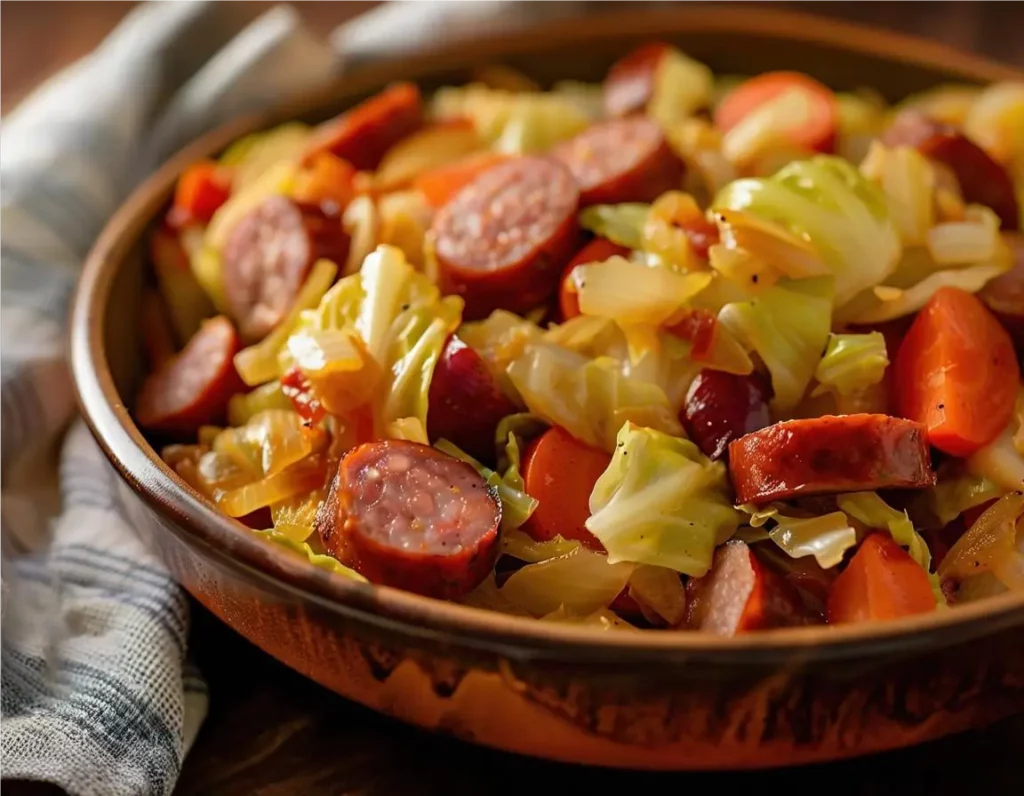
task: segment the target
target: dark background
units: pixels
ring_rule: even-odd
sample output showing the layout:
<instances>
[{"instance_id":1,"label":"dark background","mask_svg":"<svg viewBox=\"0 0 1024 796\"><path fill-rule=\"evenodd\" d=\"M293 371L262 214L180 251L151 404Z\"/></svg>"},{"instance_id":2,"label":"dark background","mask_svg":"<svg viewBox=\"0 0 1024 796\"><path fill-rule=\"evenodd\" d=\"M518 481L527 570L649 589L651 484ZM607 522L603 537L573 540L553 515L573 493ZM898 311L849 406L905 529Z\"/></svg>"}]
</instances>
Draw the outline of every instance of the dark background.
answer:
<instances>
[{"instance_id":1,"label":"dark background","mask_svg":"<svg viewBox=\"0 0 1024 796\"><path fill-rule=\"evenodd\" d=\"M335 696L277 664L222 625L199 606L194 606L193 648L212 690L210 714L185 765L178 793L233 796L364 794L368 795L522 793L566 789L583 792L620 790L672 795L693 789L804 790L830 794L959 794L965 792L1024 793L1024 720L1007 721L985 730L869 759L788 771L717 774L660 775L613 772L544 763L471 747L401 725ZM137 4L128 2L1 2L0 7L0 112L6 114L40 81L93 48ZM876 25L929 38L1024 67L1024 3L936 2L762 3ZM293 3L314 31L327 31L376 3ZM246 2L238 4L254 17L274 3Z\"/></svg>"}]
</instances>

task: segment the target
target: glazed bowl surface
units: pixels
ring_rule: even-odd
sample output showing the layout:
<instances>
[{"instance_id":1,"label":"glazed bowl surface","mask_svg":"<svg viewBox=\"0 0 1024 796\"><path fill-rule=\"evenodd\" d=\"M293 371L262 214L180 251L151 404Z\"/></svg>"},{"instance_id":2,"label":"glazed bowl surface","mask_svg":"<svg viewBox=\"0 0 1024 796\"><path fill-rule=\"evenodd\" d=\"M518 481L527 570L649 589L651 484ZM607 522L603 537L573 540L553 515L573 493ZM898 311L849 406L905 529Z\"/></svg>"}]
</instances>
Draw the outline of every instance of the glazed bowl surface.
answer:
<instances>
[{"instance_id":1,"label":"glazed bowl surface","mask_svg":"<svg viewBox=\"0 0 1024 796\"><path fill-rule=\"evenodd\" d=\"M1024 596L1011 594L949 611L882 624L788 629L728 638L681 632L606 632L500 615L345 579L317 568L217 512L165 465L131 419L130 407L144 371L137 312L146 273L143 240L170 197L177 174L196 158L214 155L238 136L289 118L321 121L396 79L415 80L427 89L466 81L474 66L494 62L511 65L545 84L561 79L599 80L613 60L647 39L667 39L720 73L749 74L772 69L804 70L840 90L874 85L890 100L942 83L1022 79L1014 69L902 36L777 11L685 8L595 17L477 41L352 72L326 93L291 100L273 113L245 118L209 134L175 156L142 185L111 220L89 256L71 312L72 367L81 407L91 429L119 475L124 508L186 589L223 621L278 659L335 692L405 721L493 747L545 758L607 766L659 769L704 769L776 766L843 758L917 743L1024 711Z\"/></svg>"}]
</instances>

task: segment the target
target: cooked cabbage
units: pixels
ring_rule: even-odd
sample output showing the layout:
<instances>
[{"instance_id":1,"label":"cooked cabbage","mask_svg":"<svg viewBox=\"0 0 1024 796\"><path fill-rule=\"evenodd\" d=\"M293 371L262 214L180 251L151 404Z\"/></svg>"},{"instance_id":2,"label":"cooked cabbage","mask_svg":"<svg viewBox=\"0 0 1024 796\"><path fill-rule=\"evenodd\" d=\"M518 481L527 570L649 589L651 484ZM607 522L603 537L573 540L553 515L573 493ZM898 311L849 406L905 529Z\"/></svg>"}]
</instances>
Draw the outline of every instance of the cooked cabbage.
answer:
<instances>
[{"instance_id":1,"label":"cooked cabbage","mask_svg":"<svg viewBox=\"0 0 1024 796\"><path fill-rule=\"evenodd\" d=\"M863 392L882 381L889 362L884 336L878 331L860 334L830 334L826 350L815 371L815 377L820 385L812 392L813 396L829 390L843 396L850 396Z\"/></svg>"},{"instance_id":2,"label":"cooked cabbage","mask_svg":"<svg viewBox=\"0 0 1024 796\"><path fill-rule=\"evenodd\" d=\"M1024 160L1024 135L1020 134L1024 127L1024 81L1005 81L991 84L982 90L970 106L963 123L964 132L973 141L984 148L997 162L1008 163L1017 160Z\"/></svg>"},{"instance_id":3,"label":"cooked cabbage","mask_svg":"<svg viewBox=\"0 0 1024 796\"><path fill-rule=\"evenodd\" d=\"M726 470L723 463L709 461L692 442L627 422L621 428L611 464L595 484L590 500L591 515L585 526L605 545L609 562L632 562L666 568L697 577L709 571L714 549L734 533L739 523L739 515L729 502Z\"/></svg>"},{"instance_id":4,"label":"cooked cabbage","mask_svg":"<svg viewBox=\"0 0 1024 796\"><path fill-rule=\"evenodd\" d=\"M938 577L931 572L931 555L926 542L917 532L906 512L899 512L888 505L874 492L862 492L840 495L837 500L840 510L870 528L887 528L895 541L907 550L909 554L927 573L938 605L945 606L946 600L939 585Z\"/></svg>"},{"instance_id":5,"label":"cooked cabbage","mask_svg":"<svg viewBox=\"0 0 1024 796\"><path fill-rule=\"evenodd\" d=\"M714 200L713 210L749 211L767 221L780 225L794 237L811 244L835 278L834 305L840 307L863 290L880 283L893 271L899 258L900 243L889 214L885 196L850 164L837 157L817 156L808 160L791 163L770 178L738 180L727 186ZM751 252L785 273L788 267L806 268L806 261L791 258L782 263L752 248Z\"/></svg>"},{"instance_id":6,"label":"cooked cabbage","mask_svg":"<svg viewBox=\"0 0 1024 796\"><path fill-rule=\"evenodd\" d=\"M640 249L643 243L642 232L650 206L643 203L621 203L610 205L594 205L584 209L579 215L579 221L582 227L619 245L632 249Z\"/></svg>"},{"instance_id":7,"label":"cooked cabbage","mask_svg":"<svg viewBox=\"0 0 1024 796\"><path fill-rule=\"evenodd\" d=\"M614 563L605 555L580 547L570 553L524 566L511 575L500 590L503 597L536 617L541 617L563 608L573 614L586 615L608 607L626 586L635 566L629 563Z\"/></svg>"},{"instance_id":8,"label":"cooked cabbage","mask_svg":"<svg viewBox=\"0 0 1024 796\"><path fill-rule=\"evenodd\" d=\"M659 60L655 76L653 93L645 111L664 129L669 129L690 117L697 111L710 105L714 88L714 75L707 66L687 56L675 48L668 48Z\"/></svg>"},{"instance_id":9,"label":"cooked cabbage","mask_svg":"<svg viewBox=\"0 0 1024 796\"><path fill-rule=\"evenodd\" d=\"M219 160L219 164L232 168L232 189L235 194L252 185L269 170L282 162L296 162L305 149L311 133L311 127L303 123L292 121L263 132L251 134L233 143L222 155Z\"/></svg>"},{"instance_id":10,"label":"cooked cabbage","mask_svg":"<svg viewBox=\"0 0 1024 796\"><path fill-rule=\"evenodd\" d=\"M770 372L774 394L773 406L780 415L790 411L800 402L814 374L830 333L833 281L830 276L802 280L781 280L752 300L728 304L719 312L718 320L742 342L758 353Z\"/></svg>"},{"instance_id":11,"label":"cooked cabbage","mask_svg":"<svg viewBox=\"0 0 1024 796\"><path fill-rule=\"evenodd\" d=\"M901 147L889 148L875 140L860 168L862 173L881 188L888 203L890 215L905 246L920 245L924 243L928 233L935 223L935 197L936 177L934 168L929 160L912 147Z\"/></svg>"},{"instance_id":12,"label":"cooked cabbage","mask_svg":"<svg viewBox=\"0 0 1024 796\"><path fill-rule=\"evenodd\" d=\"M503 533L501 539L502 553L528 563L535 563L553 558L560 557L577 550L581 545L578 541L565 539L561 536L557 536L550 540L539 542L535 540L522 531L513 529Z\"/></svg>"},{"instance_id":13,"label":"cooked cabbage","mask_svg":"<svg viewBox=\"0 0 1024 796\"><path fill-rule=\"evenodd\" d=\"M597 627L606 630L630 630L635 631L639 629L624 620L610 609L604 608L587 615L580 615L567 611L563 605L559 609L541 617L540 621L546 621Z\"/></svg>"},{"instance_id":14,"label":"cooked cabbage","mask_svg":"<svg viewBox=\"0 0 1024 796\"><path fill-rule=\"evenodd\" d=\"M432 108L434 116L440 119L469 118L473 123L477 132L494 150L510 154L540 153L549 150L552 146L581 132L589 126L590 120L577 101L564 93L542 92L523 93L488 88L478 83L460 87L443 87L435 93Z\"/></svg>"},{"instance_id":15,"label":"cooked cabbage","mask_svg":"<svg viewBox=\"0 0 1024 796\"><path fill-rule=\"evenodd\" d=\"M248 386L255 386L278 378L282 372L279 361L279 353L298 324L303 312L316 306L325 295L333 282L337 271L336 265L323 258L315 263L286 317L260 342L241 350L235 355L234 364L239 375Z\"/></svg>"},{"instance_id":16,"label":"cooked cabbage","mask_svg":"<svg viewBox=\"0 0 1024 796\"><path fill-rule=\"evenodd\" d=\"M977 264L995 260L999 255L1001 241L999 229L1001 221L991 209L977 205L969 205L965 212L965 219L961 221L949 221L938 224L928 231L926 242L928 250L935 263L942 266Z\"/></svg>"},{"instance_id":17,"label":"cooked cabbage","mask_svg":"<svg viewBox=\"0 0 1024 796\"><path fill-rule=\"evenodd\" d=\"M929 512L934 515L940 526L945 526L967 510L983 504L1002 495L1006 491L984 476L975 474L966 469L961 460L946 460L938 469L936 485L925 493Z\"/></svg>"},{"instance_id":18,"label":"cooked cabbage","mask_svg":"<svg viewBox=\"0 0 1024 796\"><path fill-rule=\"evenodd\" d=\"M814 100L805 89L793 87L762 103L748 113L722 137L722 152L732 163L745 167L762 155L775 149L789 147L793 131L805 127L812 118L814 110Z\"/></svg>"},{"instance_id":19,"label":"cooked cabbage","mask_svg":"<svg viewBox=\"0 0 1024 796\"><path fill-rule=\"evenodd\" d=\"M406 186L422 172L451 163L481 148L482 142L479 135L472 125L461 121L456 123L444 123L427 127L404 138L388 150L373 175L373 186L377 192L386 193Z\"/></svg>"},{"instance_id":20,"label":"cooked cabbage","mask_svg":"<svg viewBox=\"0 0 1024 796\"><path fill-rule=\"evenodd\" d=\"M770 519L775 524L766 535L791 558L814 557L820 567L826 569L836 566L843 561L845 552L857 544L857 533L844 513L839 511L823 515L791 516L796 512L783 504L772 504L762 508L746 505L737 508L750 514L750 526L755 529L762 528ZM757 535L746 534L746 541L758 541Z\"/></svg>"},{"instance_id":21,"label":"cooked cabbage","mask_svg":"<svg viewBox=\"0 0 1024 796\"><path fill-rule=\"evenodd\" d=\"M995 440L973 454L967 460L967 467L971 473L986 478L1004 490L1013 491L1024 489L1024 440L1020 439L1024 428L1024 388L1017 397L1015 412L1005 429Z\"/></svg>"},{"instance_id":22,"label":"cooked cabbage","mask_svg":"<svg viewBox=\"0 0 1024 796\"><path fill-rule=\"evenodd\" d=\"M307 558L313 565L330 572L361 582L367 582L365 577L354 570L343 565L336 559L331 556L316 552L307 542L297 540L275 529L253 531L272 542L283 546Z\"/></svg>"},{"instance_id":23,"label":"cooked cabbage","mask_svg":"<svg viewBox=\"0 0 1024 796\"><path fill-rule=\"evenodd\" d=\"M508 375L529 411L553 425L561 426L578 439L590 445L610 451L614 448L617 432L627 420L678 436L684 435L676 413L662 389L656 385L626 377L617 361L609 357L590 359L550 344L541 343L530 346L506 368Z\"/></svg>"},{"instance_id":24,"label":"cooked cabbage","mask_svg":"<svg viewBox=\"0 0 1024 796\"><path fill-rule=\"evenodd\" d=\"M514 450L505 452L511 463L503 476L491 470L447 440L441 439L434 444L436 448L473 466L491 487L495 488L502 505L501 529L504 533L520 527L530 516L538 505L538 501L527 494L518 470L519 459L517 443L514 435L510 434L508 446Z\"/></svg>"},{"instance_id":25,"label":"cooked cabbage","mask_svg":"<svg viewBox=\"0 0 1024 796\"><path fill-rule=\"evenodd\" d=\"M654 624L664 624L670 627L675 627L682 623L686 609L686 595L682 580L677 572L668 568L648 565L641 565L636 567L629 579L627 591L640 608L645 617Z\"/></svg>"},{"instance_id":26,"label":"cooked cabbage","mask_svg":"<svg viewBox=\"0 0 1024 796\"><path fill-rule=\"evenodd\" d=\"M685 272L693 270L703 270L707 267L695 256L689 237L684 229L685 225L702 221L705 215L692 196L681 191L668 191L660 196L650 205L642 228L641 245L649 264L662 266L677 272Z\"/></svg>"},{"instance_id":27,"label":"cooked cabbage","mask_svg":"<svg viewBox=\"0 0 1024 796\"><path fill-rule=\"evenodd\" d=\"M245 393L238 393L229 400L228 407L228 421L231 426L245 425L256 413L269 409L289 409L293 406L290 401L281 390L280 382L275 380L257 387Z\"/></svg>"}]
</instances>

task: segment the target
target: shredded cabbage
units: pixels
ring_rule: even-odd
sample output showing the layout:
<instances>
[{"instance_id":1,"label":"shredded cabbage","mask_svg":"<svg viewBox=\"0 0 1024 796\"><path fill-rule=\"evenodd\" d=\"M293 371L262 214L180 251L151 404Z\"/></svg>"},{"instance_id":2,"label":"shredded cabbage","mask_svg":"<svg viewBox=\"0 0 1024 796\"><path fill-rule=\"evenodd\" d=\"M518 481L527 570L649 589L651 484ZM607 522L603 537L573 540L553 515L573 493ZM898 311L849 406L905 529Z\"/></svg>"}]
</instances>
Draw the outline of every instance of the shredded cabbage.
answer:
<instances>
[{"instance_id":1,"label":"shredded cabbage","mask_svg":"<svg viewBox=\"0 0 1024 796\"><path fill-rule=\"evenodd\" d=\"M321 488L304 495L299 495L271 506L271 512L274 528L278 532L297 542L304 542L313 535L316 516L326 496L326 488Z\"/></svg>"},{"instance_id":2,"label":"shredded cabbage","mask_svg":"<svg viewBox=\"0 0 1024 796\"><path fill-rule=\"evenodd\" d=\"M512 154L545 152L556 144L581 132L590 124L590 120L577 101L563 92L516 92L490 88L478 83L459 87L444 87L435 92L432 109L434 116L441 119L467 118L472 121L480 137L496 151Z\"/></svg>"},{"instance_id":3,"label":"shredded cabbage","mask_svg":"<svg viewBox=\"0 0 1024 796\"><path fill-rule=\"evenodd\" d=\"M654 89L645 112L664 129L668 129L691 117L694 113L710 104L714 88L714 75L707 66L687 56L675 48L668 48L659 60L655 76Z\"/></svg>"},{"instance_id":4,"label":"shredded cabbage","mask_svg":"<svg viewBox=\"0 0 1024 796\"><path fill-rule=\"evenodd\" d=\"M582 227L619 245L632 249L640 249L643 244L642 232L651 205L640 203L622 203L611 205L594 205L584 209L579 215L579 221Z\"/></svg>"},{"instance_id":5,"label":"shredded cabbage","mask_svg":"<svg viewBox=\"0 0 1024 796\"><path fill-rule=\"evenodd\" d=\"M933 165L913 147L889 148L874 140L860 169L863 174L879 186L885 194L890 214L905 246L922 245L935 222L935 197L936 177Z\"/></svg>"},{"instance_id":6,"label":"shredded cabbage","mask_svg":"<svg viewBox=\"0 0 1024 796\"><path fill-rule=\"evenodd\" d=\"M831 334L826 350L815 371L815 377L819 383L812 396L831 391L843 396L850 396L863 392L882 381L889 362L884 336L878 331L860 334Z\"/></svg>"},{"instance_id":7,"label":"shredded cabbage","mask_svg":"<svg viewBox=\"0 0 1024 796\"><path fill-rule=\"evenodd\" d=\"M803 517L788 516L782 512L792 513L788 507L782 504L772 504L762 508L749 505L739 506L740 510L751 514L750 526L758 530L770 520L776 524L765 534L791 558L813 557L824 570L842 563L845 552L857 544L857 534L844 512L833 512L824 515ZM756 534L745 534L745 541L757 541L762 537Z\"/></svg>"},{"instance_id":8,"label":"shredded cabbage","mask_svg":"<svg viewBox=\"0 0 1024 796\"><path fill-rule=\"evenodd\" d=\"M617 430L628 420L677 436L684 433L674 409L663 390L655 384L640 381L623 375L618 362L610 357L601 357L592 360L552 344L540 343L528 347L523 354L508 366L507 373L529 411L553 425L561 426L578 439L592 446L611 451L615 444Z\"/></svg>"},{"instance_id":9,"label":"shredded cabbage","mask_svg":"<svg viewBox=\"0 0 1024 796\"><path fill-rule=\"evenodd\" d=\"M781 280L750 301L728 304L719 312L718 320L742 342L758 353L770 372L774 394L773 407L780 413L786 413L798 405L814 374L830 333L833 280L830 276L802 280Z\"/></svg>"},{"instance_id":10,"label":"shredded cabbage","mask_svg":"<svg viewBox=\"0 0 1024 796\"><path fill-rule=\"evenodd\" d=\"M761 155L781 147L788 147L792 137L792 132L806 126L811 119L814 111L814 101L805 88L794 87L755 107L722 137L722 152L733 163L741 166L748 165Z\"/></svg>"},{"instance_id":11,"label":"shredded cabbage","mask_svg":"<svg viewBox=\"0 0 1024 796\"><path fill-rule=\"evenodd\" d=\"M583 314L601 316L613 319L621 326L642 325L657 327L669 319L688 301L710 283L712 275L708 273L681 274L662 268L648 266L616 256L606 261L579 267L572 272L579 298L580 309Z\"/></svg>"},{"instance_id":12,"label":"shredded cabbage","mask_svg":"<svg viewBox=\"0 0 1024 796\"><path fill-rule=\"evenodd\" d=\"M835 278L834 306L841 306L865 289L881 283L894 269L899 258L900 246L884 194L849 163L833 156L817 156L811 159L790 163L770 178L738 180L728 185L714 200L713 210L749 211L767 221L780 225L794 237L812 245ZM760 251L751 248L751 252L785 273L788 267L805 270L808 260L787 258L785 262L763 256Z\"/></svg>"},{"instance_id":13,"label":"shredded cabbage","mask_svg":"<svg viewBox=\"0 0 1024 796\"><path fill-rule=\"evenodd\" d=\"M232 189L236 193L255 183L261 176L281 162L296 162L308 143L311 131L309 125L292 121L266 131L248 135L232 144L222 155L219 160L219 164L232 168Z\"/></svg>"},{"instance_id":14,"label":"shredded cabbage","mask_svg":"<svg viewBox=\"0 0 1024 796\"><path fill-rule=\"evenodd\" d=\"M936 485L925 493L929 510L935 516L940 526L946 526L965 511L985 503L1002 495L1005 491L986 477L969 472L959 460L948 460L939 467Z\"/></svg>"},{"instance_id":15,"label":"shredded cabbage","mask_svg":"<svg viewBox=\"0 0 1024 796\"><path fill-rule=\"evenodd\" d=\"M540 617L541 621L557 622L598 627L605 630L630 630L635 631L639 629L624 620L610 609L603 608L586 615L580 615L567 611L564 605L555 611Z\"/></svg>"},{"instance_id":16,"label":"shredded cabbage","mask_svg":"<svg viewBox=\"0 0 1024 796\"><path fill-rule=\"evenodd\" d=\"M435 442L435 447L445 453L469 464L476 469L489 485L495 489L502 505L501 529L503 533L520 527L530 516L539 504L537 500L526 494L521 476L518 470L519 457L517 444L514 435L510 433L506 455L511 463L503 476L491 470L447 440L442 439Z\"/></svg>"},{"instance_id":17,"label":"shredded cabbage","mask_svg":"<svg viewBox=\"0 0 1024 796\"><path fill-rule=\"evenodd\" d=\"M906 512L900 512L887 505L875 492L862 492L840 495L837 502L840 510L851 516L856 520L871 528L880 529L886 528L896 542L906 549L913 560L919 564L928 576L938 605L945 606L947 601L941 590L938 577L931 572L931 555L926 542L917 532Z\"/></svg>"},{"instance_id":18,"label":"shredded cabbage","mask_svg":"<svg viewBox=\"0 0 1024 796\"><path fill-rule=\"evenodd\" d=\"M1021 438L1021 434L1024 429L1024 388L1017 397L1015 412L1005 429L995 440L973 454L967 460L967 467L971 473L986 478L1004 490L1012 491L1021 490L1024 486L1024 442Z\"/></svg>"},{"instance_id":19,"label":"shredded cabbage","mask_svg":"<svg viewBox=\"0 0 1024 796\"><path fill-rule=\"evenodd\" d=\"M673 271L684 273L693 270L703 270L707 267L695 255L684 226L703 220L704 214L692 196L681 191L668 191L657 198L649 207L642 229L642 246L648 264L662 266Z\"/></svg>"},{"instance_id":20,"label":"shredded cabbage","mask_svg":"<svg viewBox=\"0 0 1024 796\"><path fill-rule=\"evenodd\" d=\"M667 568L696 577L704 575L710 568L714 549L734 533L739 523L739 515L729 502L726 471L723 462L709 462L692 442L627 422L621 428L611 464L595 484L590 500L591 515L585 526L605 545L609 562L633 562Z\"/></svg>"},{"instance_id":21,"label":"shredded cabbage","mask_svg":"<svg viewBox=\"0 0 1024 796\"><path fill-rule=\"evenodd\" d=\"M366 578L354 570L343 565L336 559L331 556L316 552L307 542L294 539L288 535L275 529L253 531L258 535L306 557L313 565L330 572L361 582L367 582Z\"/></svg>"},{"instance_id":22,"label":"shredded cabbage","mask_svg":"<svg viewBox=\"0 0 1024 796\"><path fill-rule=\"evenodd\" d=\"M927 248L935 263L942 266L969 265L995 260L1000 254L1000 220L991 209L977 205L970 205L965 212L965 219L961 221L949 221L939 224L928 230L926 241Z\"/></svg>"},{"instance_id":23,"label":"shredded cabbage","mask_svg":"<svg viewBox=\"0 0 1024 796\"><path fill-rule=\"evenodd\" d=\"M230 426L238 426L245 425L253 416L262 411L270 409L289 409L293 407L290 400L281 390L280 382L275 380L257 387L245 393L238 393L229 400L228 409L228 421Z\"/></svg>"},{"instance_id":24,"label":"shredded cabbage","mask_svg":"<svg viewBox=\"0 0 1024 796\"><path fill-rule=\"evenodd\" d=\"M382 194L404 187L424 171L451 163L479 149L482 143L476 130L468 124L441 124L427 127L401 140L386 153L373 176L373 187Z\"/></svg>"},{"instance_id":25,"label":"shredded cabbage","mask_svg":"<svg viewBox=\"0 0 1024 796\"><path fill-rule=\"evenodd\" d=\"M634 570L632 563L614 563L602 554L580 547L568 554L527 565L512 574L500 590L503 596L536 617L541 617L563 608L573 614L586 615L608 607L626 586Z\"/></svg>"},{"instance_id":26,"label":"shredded cabbage","mask_svg":"<svg viewBox=\"0 0 1024 796\"><path fill-rule=\"evenodd\" d=\"M528 563L535 563L553 558L560 557L577 550L581 545L579 541L565 539L559 535L548 541L538 542L520 530L510 530L502 534L501 542L502 546L502 553Z\"/></svg>"}]
</instances>

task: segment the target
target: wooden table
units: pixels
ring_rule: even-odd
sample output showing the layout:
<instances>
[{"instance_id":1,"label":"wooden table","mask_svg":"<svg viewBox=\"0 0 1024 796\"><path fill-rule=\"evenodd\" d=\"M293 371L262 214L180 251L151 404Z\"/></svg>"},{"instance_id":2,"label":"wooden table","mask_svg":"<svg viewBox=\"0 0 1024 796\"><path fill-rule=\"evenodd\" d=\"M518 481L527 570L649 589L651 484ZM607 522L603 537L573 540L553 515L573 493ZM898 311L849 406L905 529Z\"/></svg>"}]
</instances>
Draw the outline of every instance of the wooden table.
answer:
<instances>
[{"instance_id":1,"label":"wooden table","mask_svg":"<svg viewBox=\"0 0 1024 796\"><path fill-rule=\"evenodd\" d=\"M912 749L863 760L797 770L755 773L665 775L607 771L544 763L477 748L409 728L329 693L275 662L228 629L196 605L191 645L211 687L211 711L183 770L178 793L211 796L254 796L344 794L455 794L516 793L548 788L553 780L571 777L576 789L585 793L605 790L680 793L693 788L784 788L788 793L804 787L831 794L963 793L983 788L994 793L1024 792L1024 770L1019 755L1024 749L1024 718L1005 722L990 728ZM129 11L133 3L49 3L5 2L0 5L2 37L2 111L6 114L39 80L88 51ZM879 25L932 38L1024 66L1024 9L1020 3L771 3ZM295 3L304 17L318 30L326 30L373 3ZM254 15L272 4L248 2Z\"/></svg>"}]
</instances>

